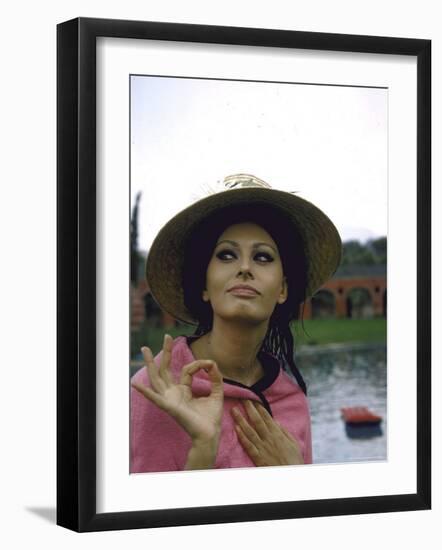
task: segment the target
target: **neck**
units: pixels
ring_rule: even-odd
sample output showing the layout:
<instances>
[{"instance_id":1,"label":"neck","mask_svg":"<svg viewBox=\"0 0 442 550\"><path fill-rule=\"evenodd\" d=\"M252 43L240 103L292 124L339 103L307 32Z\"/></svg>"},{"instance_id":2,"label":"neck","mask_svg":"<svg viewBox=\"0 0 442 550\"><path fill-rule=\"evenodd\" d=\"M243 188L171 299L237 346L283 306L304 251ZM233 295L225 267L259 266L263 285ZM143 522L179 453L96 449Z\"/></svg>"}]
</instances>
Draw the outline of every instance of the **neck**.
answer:
<instances>
[{"instance_id":1,"label":"neck","mask_svg":"<svg viewBox=\"0 0 442 550\"><path fill-rule=\"evenodd\" d=\"M223 377L251 386L261 378L264 374L262 366L257 358L258 353L266 334L268 323L257 325L234 324L215 317L212 330L200 338L191 345L192 351L197 359L210 359L216 362Z\"/></svg>"}]
</instances>

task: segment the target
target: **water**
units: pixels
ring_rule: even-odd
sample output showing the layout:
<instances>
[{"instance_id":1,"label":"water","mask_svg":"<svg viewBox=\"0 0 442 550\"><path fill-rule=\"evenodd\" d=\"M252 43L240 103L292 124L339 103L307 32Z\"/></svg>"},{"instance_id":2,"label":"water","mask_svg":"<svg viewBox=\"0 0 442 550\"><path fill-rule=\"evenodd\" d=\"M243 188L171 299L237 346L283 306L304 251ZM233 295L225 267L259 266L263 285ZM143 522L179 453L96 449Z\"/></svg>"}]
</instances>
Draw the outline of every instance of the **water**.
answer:
<instances>
[{"instance_id":1,"label":"water","mask_svg":"<svg viewBox=\"0 0 442 550\"><path fill-rule=\"evenodd\" d=\"M386 348L381 346L373 349L341 350L324 353L301 355L297 358L297 363L307 384L312 421L313 455L313 463L333 463L387 460L387 403L386 370ZM341 418L341 407L364 406L383 418L377 434L369 430L362 433L363 438L352 438L347 435L344 422Z\"/></svg>"}]
</instances>

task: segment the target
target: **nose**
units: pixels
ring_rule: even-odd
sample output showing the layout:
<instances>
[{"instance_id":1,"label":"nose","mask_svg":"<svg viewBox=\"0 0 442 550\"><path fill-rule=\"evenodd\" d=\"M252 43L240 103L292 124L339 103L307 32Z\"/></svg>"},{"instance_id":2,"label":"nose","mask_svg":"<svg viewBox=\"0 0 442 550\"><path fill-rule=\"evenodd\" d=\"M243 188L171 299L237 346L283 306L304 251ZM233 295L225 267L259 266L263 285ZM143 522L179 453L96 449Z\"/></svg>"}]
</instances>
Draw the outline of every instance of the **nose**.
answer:
<instances>
[{"instance_id":1,"label":"nose","mask_svg":"<svg viewBox=\"0 0 442 550\"><path fill-rule=\"evenodd\" d=\"M243 258L238 272L238 277L248 278L252 278L253 280L253 273L252 273L249 260L247 258Z\"/></svg>"}]
</instances>

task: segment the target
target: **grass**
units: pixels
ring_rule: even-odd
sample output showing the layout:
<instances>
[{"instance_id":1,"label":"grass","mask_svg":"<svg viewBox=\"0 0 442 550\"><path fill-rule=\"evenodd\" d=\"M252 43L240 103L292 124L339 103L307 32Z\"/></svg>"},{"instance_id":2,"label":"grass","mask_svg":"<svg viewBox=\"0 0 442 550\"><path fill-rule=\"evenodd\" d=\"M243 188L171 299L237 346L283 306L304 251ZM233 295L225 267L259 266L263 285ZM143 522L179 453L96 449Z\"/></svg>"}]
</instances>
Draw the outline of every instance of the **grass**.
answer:
<instances>
[{"instance_id":1,"label":"grass","mask_svg":"<svg viewBox=\"0 0 442 550\"><path fill-rule=\"evenodd\" d=\"M333 343L362 342L367 343L386 342L386 318L374 318L372 319L327 319L305 320L302 327L301 322L296 322L293 328L295 339L298 345L321 345ZM148 345L156 355L161 349L163 337L166 332L173 337L184 334L188 335L193 333L194 328L186 325L166 329L153 327L144 324L139 331L131 335L131 356L135 357L139 352L141 345Z\"/></svg>"},{"instance_id":2,"label":"grass","mask_svg":"<svg viewBox=\"0 0 442 550\"><path fill-rule=\"evenodd\" d=\"M372 319L341 319L305 320L303 324L305 332L304 332L300 323L296 323L294 330L295 337L299 345L321 345L333 343L361 342L365 343L386 342L386 318L374 318Z\"/></svg>"}]
</instances>

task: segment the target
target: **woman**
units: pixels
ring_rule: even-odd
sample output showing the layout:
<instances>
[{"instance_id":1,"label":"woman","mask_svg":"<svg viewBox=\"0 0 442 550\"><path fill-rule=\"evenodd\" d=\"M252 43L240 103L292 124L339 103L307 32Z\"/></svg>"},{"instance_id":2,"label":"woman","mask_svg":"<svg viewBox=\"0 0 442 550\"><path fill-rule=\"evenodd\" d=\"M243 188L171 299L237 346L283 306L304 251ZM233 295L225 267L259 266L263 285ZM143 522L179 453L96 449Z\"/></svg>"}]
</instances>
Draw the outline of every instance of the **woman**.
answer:
<instances>
[{"instance_id":1,"label":"woman","mask_svg":"<svg viewBox=\"0 0 442 550\"><path fill-rule=\"evenodd\" d=\"M298 317L300 304L331 276L339 264L341 245L340 238L332 222L316 207L292 194L274 190L254 176L239 174L225 179L227 190L203 199L175 216L159 233L151 249L146 268L146 274L152 293L163 309L183 321L199 324L191 338L165 336L162 352L154 359L149 348L142 348L146 366L132 378L131 417L131 472L161 471L312 463L311 430L305 384L293 361L293 339L289 323Z\"/></svg>"}]
</instances>

